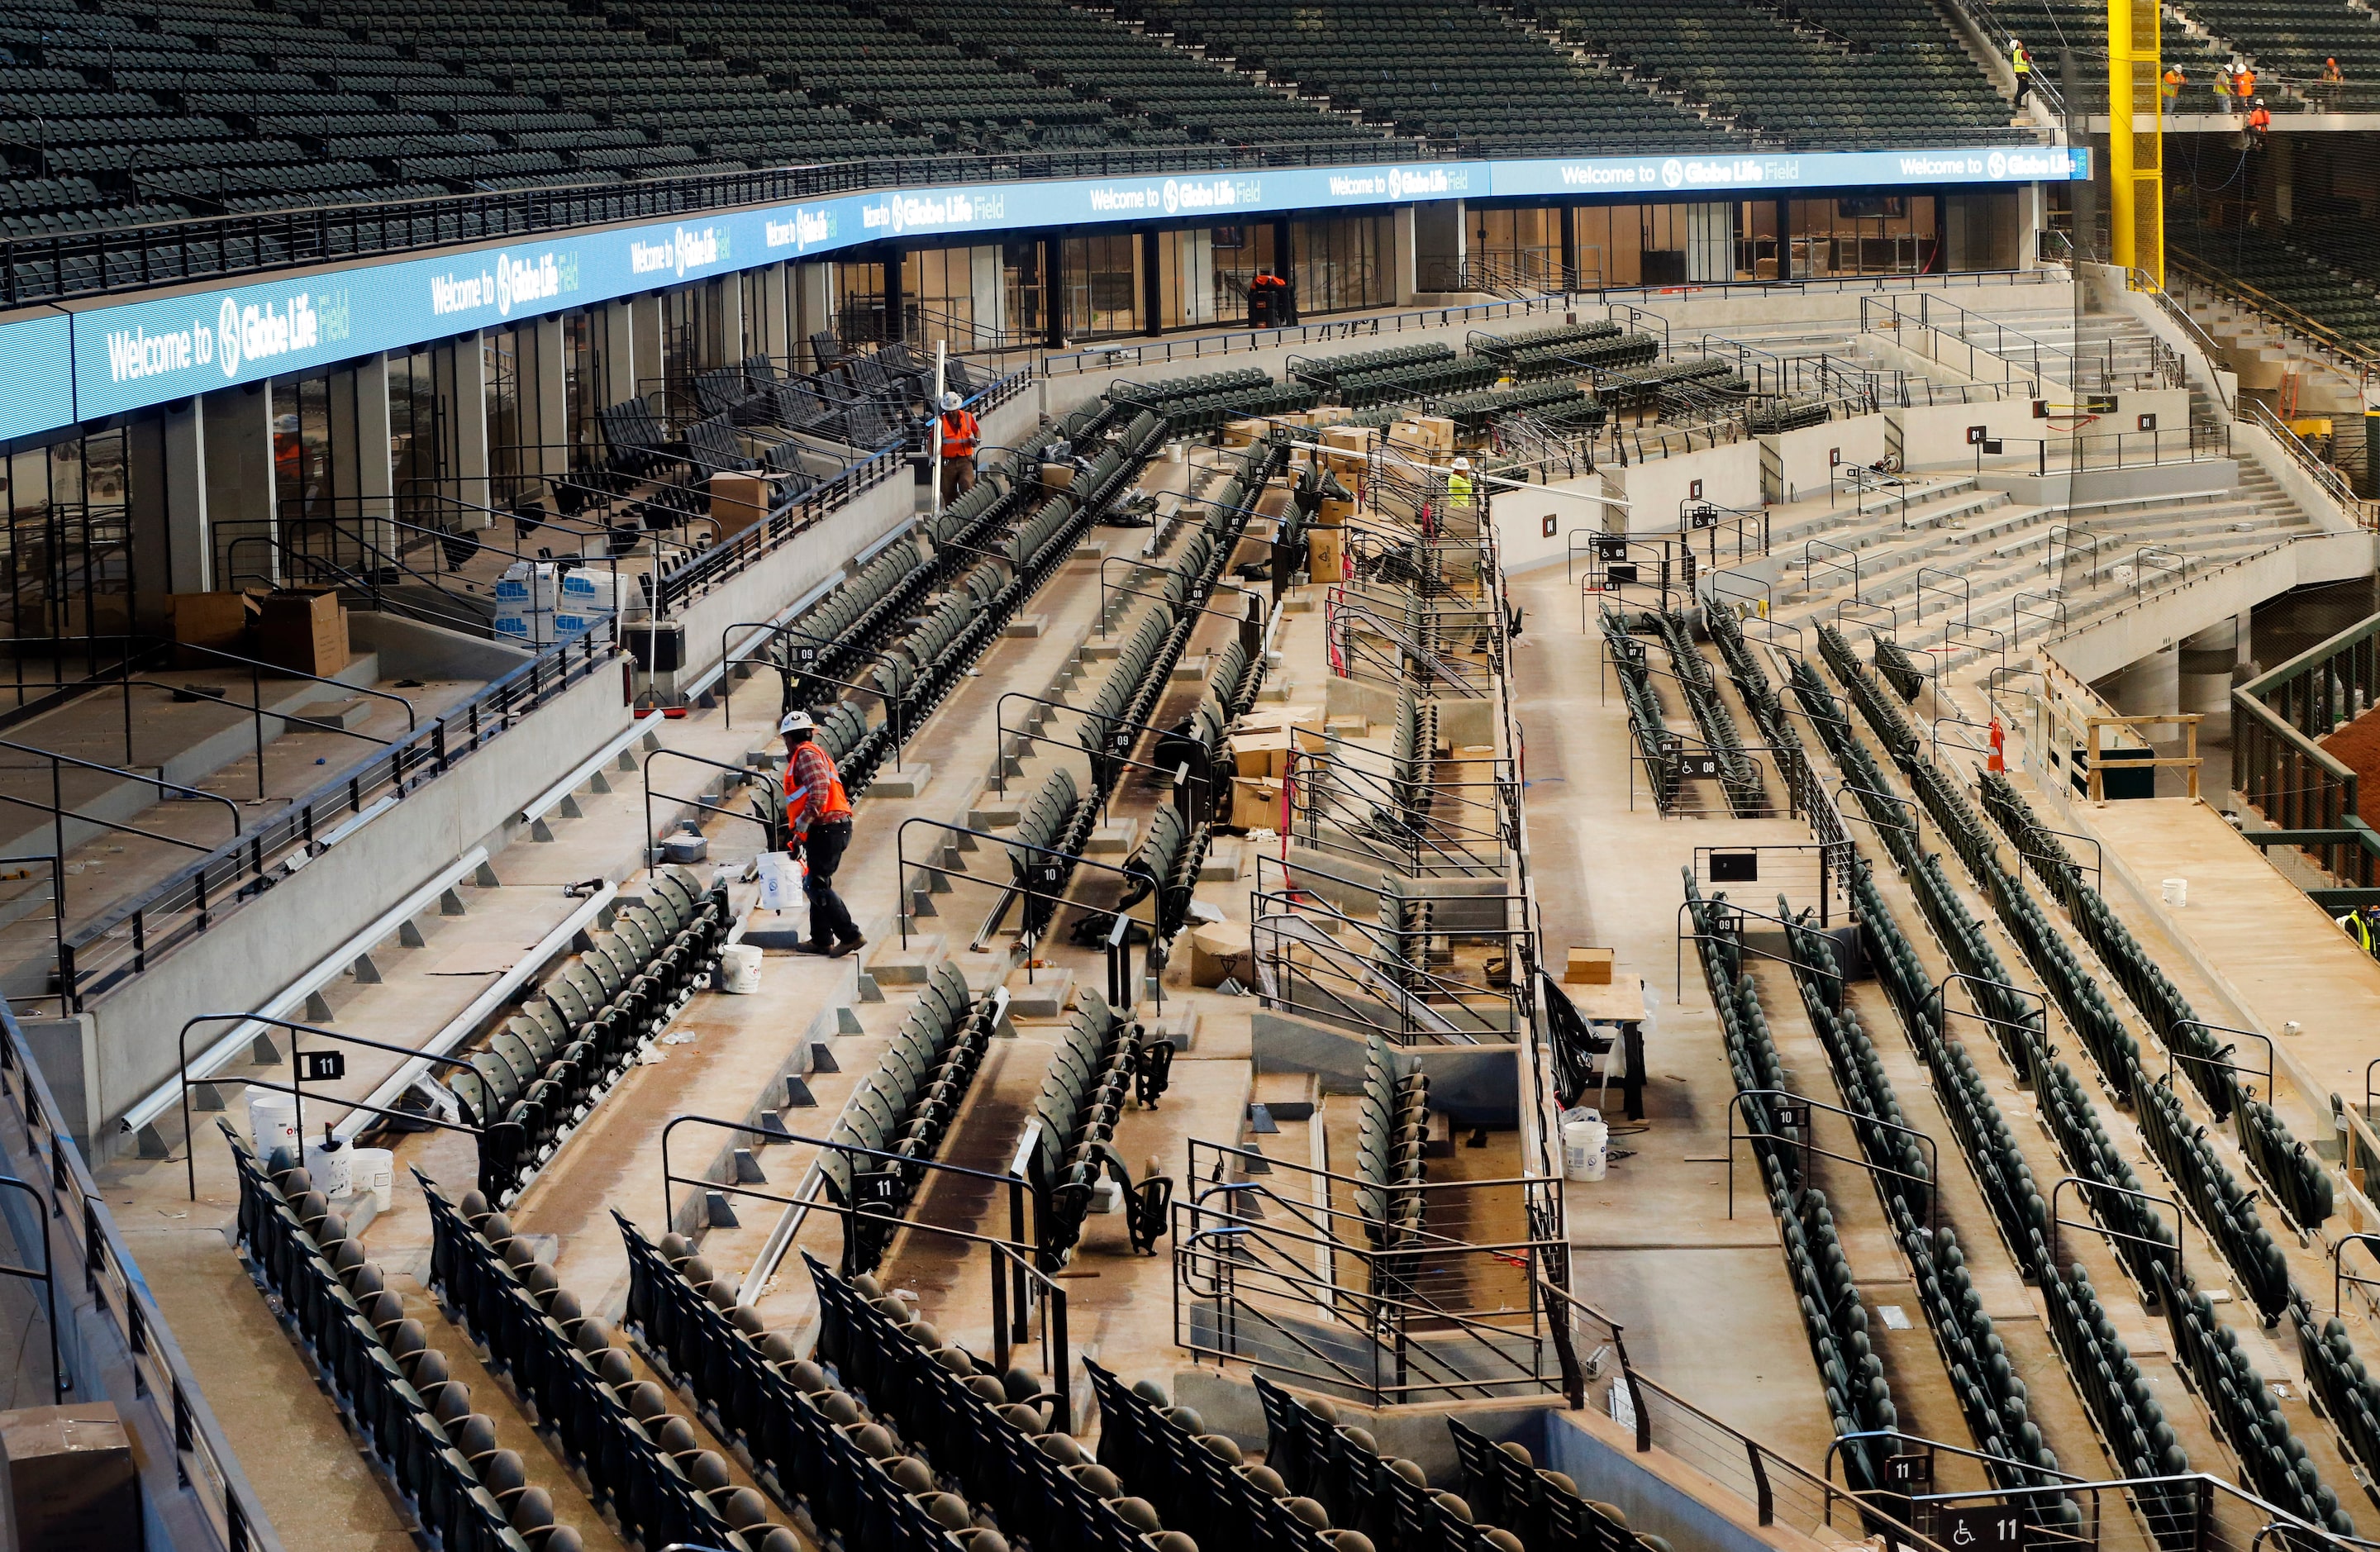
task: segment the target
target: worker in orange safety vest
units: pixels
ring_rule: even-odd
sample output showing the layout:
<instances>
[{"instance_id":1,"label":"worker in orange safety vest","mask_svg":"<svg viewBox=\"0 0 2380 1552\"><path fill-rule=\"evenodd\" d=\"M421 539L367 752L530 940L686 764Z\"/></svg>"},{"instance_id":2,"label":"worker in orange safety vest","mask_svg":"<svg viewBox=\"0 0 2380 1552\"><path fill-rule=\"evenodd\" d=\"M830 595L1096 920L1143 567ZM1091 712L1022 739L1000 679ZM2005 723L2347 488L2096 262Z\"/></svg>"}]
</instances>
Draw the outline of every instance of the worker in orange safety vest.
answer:
<instances>
[{"instance_id":1,"label":"worker in orange safety vest","mask_svg":"<svg viewBox=\"0 0 2380 1552\"><path fill-rule=\"evenodd\" d=\"M814 721L805 710L794 709L783 717L779 727L788 754L784 778L784 844L787 852L801 851L805 858L804 891L810 910L809 937L799 952L841 958L862 948L866 941L845 905L832 888L833 877L853 836L853 807L832 756L816 741Z\"/></svg>"}]
</instances>

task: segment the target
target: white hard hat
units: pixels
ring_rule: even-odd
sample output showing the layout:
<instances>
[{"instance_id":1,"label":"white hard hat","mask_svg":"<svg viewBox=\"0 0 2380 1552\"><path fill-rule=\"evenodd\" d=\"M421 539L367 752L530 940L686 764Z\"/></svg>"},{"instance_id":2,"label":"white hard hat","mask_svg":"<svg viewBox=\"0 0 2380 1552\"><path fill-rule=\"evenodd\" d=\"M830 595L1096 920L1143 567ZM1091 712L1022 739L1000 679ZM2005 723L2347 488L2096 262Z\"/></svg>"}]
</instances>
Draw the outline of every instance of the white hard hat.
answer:
<instances>
[{"instance_id":1,"label":"white hard hat","mask_svg":"<svg viewBox=\"0 0 2380 1552\"><path fill-rule=\"evenodd\" d=\"M1471 466L1467 457L1457 456L1452 462L1451 467L1458 471L1468 471Z\"/></svg>"},{"instance_id":2,"label":"white hard hat","mask_svg":"<svg viewBox=\"0 0 2380 1552\"><path fill-rule=\"evenodd\" d=\"M814 731L815 724L808 713L803 710L795 709L785 714L779 725L780 735Z\"/></svg>"},{"instance_id":3,"label":"white hard hat","mask_svg":"<svg viewBox=\"0 0 2380 1552\"><path fill-rule=\"evenodd\" d=\"M953 411L961 408L964 402L962 395L955 391L945 391L941 401L941 407L945 411Z\"/></svg>"}]
</instances>

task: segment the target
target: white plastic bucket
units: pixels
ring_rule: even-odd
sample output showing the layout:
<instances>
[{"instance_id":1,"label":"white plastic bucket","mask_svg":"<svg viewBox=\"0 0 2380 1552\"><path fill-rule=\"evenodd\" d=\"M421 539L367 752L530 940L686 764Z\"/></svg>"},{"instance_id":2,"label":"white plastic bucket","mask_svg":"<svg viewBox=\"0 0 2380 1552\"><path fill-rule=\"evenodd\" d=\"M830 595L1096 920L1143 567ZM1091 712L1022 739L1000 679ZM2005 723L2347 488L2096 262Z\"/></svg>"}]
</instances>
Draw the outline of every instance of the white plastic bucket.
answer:
<instances>
[{"instance_id":1,"label":"white plastic bucket","mask_svg":"<svg viewBox=\"0 0 2380 1552\"><path fill-rule=\"evenodd\" d=\"M393 1207L394 1159L392 1149L351 1147L346 1150L350 1161L350 1194L358 1196L370 1193L375 1213L387 1213Z\"/></svg>"},{"instance_id":2,"label":"white plastic bucket","mask_svg":"<svg viewBox=\"0 0 2380 1552\"><path fill-rule=\"evenodd\" d=\"M259 1158L269 1162L276 1149L298 1149L298 1138L296 1123L296 1101L294 1096L265 1090L250 1090L247 1099L252 1145Z\"/></svg>"},{"instance_id":3,"label":"white plastic bucket","mask_svg":"<svg viewBox=\"0 0 2380 1552\"><path fill-rule=\"evenodd\" d=\"M2164 903L2173 908L2185 908L2187 902L2187 878L2168 878L2162 880L2161 891Z\"/></svg>"},{"instance_id":4,"label":"white plastic bucket","mask_svg":"<svg viewBox=\"0 0 2380 1552\"><path fill-rule=\"evenodd\" d=\"M323 1142L309 1142L304 1148L304 1163L314 1188L327 1197L336 1198L347 1195L352 1188L353 1152L346 1145L334 1138Z\"/></svg>"},{"instance_id":5,"label":"white plastic bucket","mask_svg":"<svg viewBox=\"0 0 2380 1552\"><path fill-rule=\"evenodd\" d=\"M762 954L758 947L742 943L726 945L721 952L722 991L732 994L752 994L759 990Z\"/></svg>"},{"instance_id":6,"label":"white plastic bucket","mask_svg":"<svg viewBox=\"0 0 2380 1552\"><path fill-rule=\"evenodd\" d=\"M1605 1179L1608 1161L1608 1125L1590 1110L1584 1119L1567 1121L1561 1126L1561 1136L1565 1176L1573 1181L1594 1182Z\"/></svg>"}]
</instances>

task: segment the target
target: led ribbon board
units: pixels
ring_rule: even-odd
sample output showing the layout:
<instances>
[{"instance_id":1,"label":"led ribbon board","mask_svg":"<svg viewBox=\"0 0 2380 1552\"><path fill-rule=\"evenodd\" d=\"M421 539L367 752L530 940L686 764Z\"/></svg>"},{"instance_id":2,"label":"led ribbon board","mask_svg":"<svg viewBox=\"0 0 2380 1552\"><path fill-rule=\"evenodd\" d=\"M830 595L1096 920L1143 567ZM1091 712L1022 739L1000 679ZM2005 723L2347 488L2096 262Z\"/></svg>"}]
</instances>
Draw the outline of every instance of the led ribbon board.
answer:
<instances>
[{"instance_id":1,"label":"led ribbon board","mask_svg":"<svg viewBox=\"0 0 2380 1552\"><path fill-rule=\"evenodd\" d=\"M1212 219L1220 224L1293 211L1341 212L1439 200L1609 194L1684 198L1859 188L2016 185L2088 177L2087 151L2027 146L1884 152L1562 158L1319 168L1268 168L1241 173L978 185L865 193L637 226L558 234L541 240L188 292L173 297L78 308L68 320L55 315L0 326L0 438L21 436L236 384L321 369L356 357L787 260L812 258L867 244L988 236L1050 227Z\"/></svg>"}]
</instances>

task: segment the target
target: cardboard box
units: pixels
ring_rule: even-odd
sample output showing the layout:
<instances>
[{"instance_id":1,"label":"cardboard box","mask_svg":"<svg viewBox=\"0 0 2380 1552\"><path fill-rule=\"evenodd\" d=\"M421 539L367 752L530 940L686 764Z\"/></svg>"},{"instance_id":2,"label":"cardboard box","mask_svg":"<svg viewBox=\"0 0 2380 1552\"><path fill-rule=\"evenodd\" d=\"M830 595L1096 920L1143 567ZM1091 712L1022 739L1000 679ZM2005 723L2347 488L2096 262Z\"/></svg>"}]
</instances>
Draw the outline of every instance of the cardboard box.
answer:
<instances>
[{"instance_id":1,"label":"cardboard box","mask_svg":"<svg viewBox=\"0 0 2380 1552\"><path fill-rule=\"evenodd\" d=\"M169 594L168 604L175 642L248 656L248 627L257 610L257 601L251 595L237 591ZM183 666L200 666L211 661L202 653L179 654Z\"/></svg>"},{"instance_id":2,"label":"cardboard box","mask_svg":"<svg viewBox=\"0 0 2380 1552\"><path fill-rule=\"evenodd\" d=\"M725 539L763 519L770 510L773 488L771 480L753 473L718 472L710 478L710 503L709 513L720 525L720 538Z\"/></svg>"},{"instance_id":3,"label":"cardboard box","mask_svg":"<svg viewBox=\"0 0 2380 1552\"><path fill-rule=\"evenodd\" d=\"M1450 417L1424 416L1416 418L1416 423L1428 444L1436 451L1451 454L1455 444L1455 424Z\"/></svg>"},{"instance_id":4,"label":"cardboard box","mask_svg":"<svg viewBox=\"0 0 2380 1552\"><path fill-rule=\"evenodd\" d=\"M255 656L267 662L302 673L329 677L346 667L350 658L346 613L334 590L328 588L284 588L266 595L258 607Z\"/></svg>"},{"instance_id":5,"label":"cardboard box","mask_svg":"<svg viewBox=\"0 0 2380 1552\"><path fill-rule=\"evenodd\" d=\"M1231 824L1237 829L1254 831L1279 831L1282 823L1282 782L1269 777L1234 777L1232 784Z\"/></svg>"},{"instance_id":6,"label":"cardboard box","mask_svg":"<svg viewBox=\"0 0 2380 1552\"><path fill-rule=\"evenodd\" d=\"M1281 780L1287 775L1293 742L1292 731L1286 728L1259 730L1232 735L1226 741L1236 776Z\"/></svg>"},{"instance_id":7,"label":"cardboard box","mask_svg":"<svg viewBox=\"0 0 2380 1552\"><path fill-rule=\"evenodd\" d=\"M1190 933L1192 984L1211 988L1229 977L1245 986L1252 985L1254 959L1248 929L1244 927L1198 927Z\"/></svg>"},{"instance_id":8,"label":"cardboard box","mask_svg":"<svg viewBox=\"0 0 2380 1552\"><path fill-rule=\"evenodd\" d=\"M1325 527L1340 527L1349 522L1354 515L1356 503L1353 497L1325 497L1319 503L1312 526Z\"/></svg>"},{"instance_id":9,"label":"cardboard box","mask_svg":"<svg viewBox=\"0 0 2380 1552\"><path fill-rule=\"evenodd\" d=\"M1344 580L1344 543L1342 531L1333 527L1314 527L1307 531L1309 570L1310 579L1317 583L1336 583Z\"/></svg>"},{"instance_id":10,"label":"cardboard box","mask_svg":"<svg viewBox=\"0 0 2380 1552\"><path fill-rule=\"evenodd\" d=\"M1039 468L1039 481L1043 489L1050 491L1070 491L1075 483L1075 470L1072 464L1043 463Z\"/></svg>"},{"instance_id":11,"label":"cardboard box","mask_svg":"<svg viewBox=\"0 0 2380 1552\"><path fill-rule=\"evenodd\" d=\"M1266 420L1255 418L1244 418L1227 422L1222 429L1222 445L1227 448L1245 448L1252 445L1267 434L1269 424Z\"/></svg>"},{"instance_id":12,"label":"cardboard box","mask_svg":"<svg viewBox=\"0 0 2380 1552\"><path fill-rule=\"evenodd\" d=\"M0 1493L0 1544L27 1552L139 1552L144 1542L139 1474L127 1432L113 1404L91 1402L0 1412L0 1471L5 1471L5 1490Z\"/></svg>"},{"instance_id":13,"label":"cardboard box","mask_svg":"<svg viewBox=\"0 0 2380 1552\"><path fill-rule=\"evenodd\" d=\"M1613 978L1615 951L1608 948L1572 947L1569 949L1563 979L1565 984L1581 985L1610 985Z\"/></svg>"}]
</instances>

